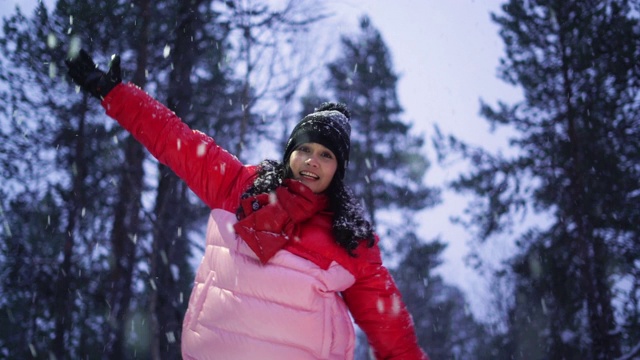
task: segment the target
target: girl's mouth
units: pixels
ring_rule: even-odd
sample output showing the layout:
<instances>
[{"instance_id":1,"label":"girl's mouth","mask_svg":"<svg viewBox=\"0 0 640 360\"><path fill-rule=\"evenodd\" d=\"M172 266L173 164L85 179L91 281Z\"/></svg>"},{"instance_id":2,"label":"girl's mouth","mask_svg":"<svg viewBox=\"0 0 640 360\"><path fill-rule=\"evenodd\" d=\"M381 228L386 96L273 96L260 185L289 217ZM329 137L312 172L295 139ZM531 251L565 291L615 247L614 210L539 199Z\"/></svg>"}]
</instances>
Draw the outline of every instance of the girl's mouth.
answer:
<instances>
[{"instance_id":1,"label":"girl's mouth","mask_svg":"<svg viewBox=\"0 0 640 360\"><path fill-rule=\"evenodd\" d=\"M301 177L314 180L318 180L319 178L319 176L313 173L306 171L301 171L300 173Z\"/></svg>"}]
</instances>

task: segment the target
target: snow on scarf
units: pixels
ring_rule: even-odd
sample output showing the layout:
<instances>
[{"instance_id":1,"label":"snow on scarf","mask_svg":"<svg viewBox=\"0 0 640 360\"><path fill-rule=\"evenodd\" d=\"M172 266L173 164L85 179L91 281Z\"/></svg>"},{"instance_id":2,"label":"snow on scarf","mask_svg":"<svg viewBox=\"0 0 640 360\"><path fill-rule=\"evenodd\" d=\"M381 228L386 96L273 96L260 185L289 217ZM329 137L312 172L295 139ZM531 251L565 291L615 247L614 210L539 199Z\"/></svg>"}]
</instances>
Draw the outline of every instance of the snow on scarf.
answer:
<instances>
[{"instance_id":1,"label":"snow on scarf","mask_svg":"<svg viewBox=\"0 0 640 360\"><path fill-rule=\"evenodd\" d=\"M290 179L285 179L282 185L275 189L275 194L260 194L242 199L240 205L242 210L239 216L239 220L234 226L235 231L255 253L264 265L274 254L284 246L289 239L294 239L299 236L299 224L313 216L318 212L327 208L328 200L325 195L313 193L307 186L298 181Z\"/></svg>"}]
</instances>

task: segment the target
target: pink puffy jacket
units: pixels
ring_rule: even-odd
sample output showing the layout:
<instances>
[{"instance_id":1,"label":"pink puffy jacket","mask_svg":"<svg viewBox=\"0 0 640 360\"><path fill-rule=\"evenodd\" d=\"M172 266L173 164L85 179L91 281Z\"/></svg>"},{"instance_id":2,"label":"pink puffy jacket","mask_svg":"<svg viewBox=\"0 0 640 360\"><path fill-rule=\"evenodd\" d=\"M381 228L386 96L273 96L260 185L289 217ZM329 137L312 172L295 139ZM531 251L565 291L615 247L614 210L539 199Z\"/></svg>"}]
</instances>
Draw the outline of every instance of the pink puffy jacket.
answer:
<instances>
[{"instance_id":1,"label":"pink puffy jacket","mask_svg":"<svg viewBox=\"0 0 640 360\"><path fill-rule=\"evenodd\" d=\"M102 102L109 116L115 119L139 141L161 162L167 165L212 209L207 229L205 253L198 269L186 316L183 323L182 350L184 359L352 359L355 341L354 330L349 313L366 334L377 359L428 359L418 346L411 318L389 273L383 266L377 245L370 248L363 244L356 251L356 257L352 257L334 241L331 231L331 214L323 211L302 224L300 241L290 241L264 265L240 237L234 234L235 212L239 205L240 196L251 183L256 171L256 166L244 166L235 157L216 145L213 139L200 132L189 129L174 113L132 84L121 84L112 90Z\"/></svg>"},{"instance_id":2,"label":"pink puffy jacket","mask_svg":"<svg viewBox=\"0 0 640 360\"><path fill-rule=\"evenodd\" d=\"M335 262L326 270L288 251L280 251L264 266L250 248L234 234L232 225L236 220L235 214L221 209L215 209L211 213L207 231L207 243L204 258L197 272L196 280L183 326L182 343L184 359L348 359L353 357L355 334L344 301L337 294L353 284L355 279L346 269Z\"/></svg>"}]
</instances>

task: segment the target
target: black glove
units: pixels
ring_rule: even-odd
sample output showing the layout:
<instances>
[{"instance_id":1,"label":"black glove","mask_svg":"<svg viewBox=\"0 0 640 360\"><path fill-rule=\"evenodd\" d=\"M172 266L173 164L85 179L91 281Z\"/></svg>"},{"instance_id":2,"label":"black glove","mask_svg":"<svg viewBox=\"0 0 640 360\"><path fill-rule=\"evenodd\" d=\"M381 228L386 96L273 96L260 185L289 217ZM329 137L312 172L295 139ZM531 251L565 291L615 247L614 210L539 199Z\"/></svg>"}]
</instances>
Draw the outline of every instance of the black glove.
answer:
<instances>
[{"instance_id":1,"label":"black glove","mask_svg":"<svg viewBox=\"0 0 640 360\"><path fill-rule=\"evenodd\" d=\"M80 86L83 90L88 92L93 96L99 99L103 99L112 89L122 81L121 75L120 58L117 54L113 59L109 71L106 73L99 69L86 51L80 50L79 54L75 57L64 61L68 68L68 73L75 83Z\"/></svg>"}]
</instances>

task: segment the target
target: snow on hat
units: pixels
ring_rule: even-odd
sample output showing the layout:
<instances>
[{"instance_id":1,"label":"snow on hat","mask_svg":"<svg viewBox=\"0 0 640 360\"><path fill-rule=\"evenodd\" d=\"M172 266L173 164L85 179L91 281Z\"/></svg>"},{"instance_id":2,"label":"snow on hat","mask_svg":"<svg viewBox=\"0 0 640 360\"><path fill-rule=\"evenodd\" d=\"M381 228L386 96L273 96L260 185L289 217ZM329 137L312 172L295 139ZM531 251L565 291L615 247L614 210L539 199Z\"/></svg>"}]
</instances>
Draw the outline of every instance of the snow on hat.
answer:
<instances>
[{"instance_id":1,"label":"snow on hat","mask_svg":"<svg viewBox=\"0 0 640 360\"><path fill-rule=\"evenodd\" d=\"M344 178L345 171L349 160L351 127L349 123L350 117L350 113L345 104L327 102L322 104L312 113L306 116L294 127L287 143L283 159L286 164L292 152L301 144L311 142L318 143L330 149L335 154L338 165L337 172L340 181Z\"/></svg>"}]
</instances>

